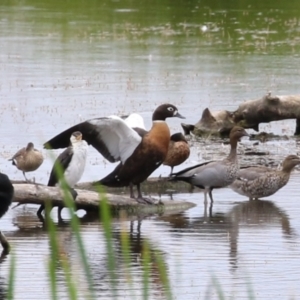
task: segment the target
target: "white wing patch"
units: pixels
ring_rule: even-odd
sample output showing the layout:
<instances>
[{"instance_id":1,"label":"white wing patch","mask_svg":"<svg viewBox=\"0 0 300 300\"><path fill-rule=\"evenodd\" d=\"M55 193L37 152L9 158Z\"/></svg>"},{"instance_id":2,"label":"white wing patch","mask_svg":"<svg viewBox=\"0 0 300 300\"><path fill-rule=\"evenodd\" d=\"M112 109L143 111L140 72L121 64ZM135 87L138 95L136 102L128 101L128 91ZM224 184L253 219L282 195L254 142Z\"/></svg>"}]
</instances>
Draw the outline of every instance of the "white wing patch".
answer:
<instances>
[{"instance_id":1,"label":"white wing patch","mask_svg":"<svg viewBox=\"0 0 300 300\"><path fill-rule=\"evenodd\" d=\"M98 138L101 139L106 146L111 155L117 160L120 160L124 163L131 155L140 143L142 139L138 134L138 133L131 128L120 118L116 116L110 116L106 118L94 119L87 121L94 126L98 133Z\"/></svg>"},{"instance_id":2,"label":"white wing patch","mask_svg":"<svg viewBox=\"0 0 300 300\"><path fill-rule=\"evenodd\" d=\"M143 117L140 115L136 113L132 113L124 120L127 125L132 128L138 127L146 130L144 123Z\"/></svg>"}]
</instances>

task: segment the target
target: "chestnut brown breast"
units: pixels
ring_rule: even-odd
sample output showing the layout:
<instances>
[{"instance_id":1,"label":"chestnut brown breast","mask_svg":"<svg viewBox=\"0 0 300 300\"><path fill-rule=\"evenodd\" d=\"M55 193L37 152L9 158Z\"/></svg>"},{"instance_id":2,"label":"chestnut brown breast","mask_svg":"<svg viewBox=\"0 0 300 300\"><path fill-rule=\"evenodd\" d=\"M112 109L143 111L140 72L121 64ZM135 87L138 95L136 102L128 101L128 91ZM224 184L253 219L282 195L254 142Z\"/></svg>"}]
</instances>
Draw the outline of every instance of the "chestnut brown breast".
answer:
<instances>
[{"instance_id":1,"label":"chestnut brown breast","mask_svg":"<svg viewBox=\"0 0 300 300\"><path fill-rule=\"evenodd\" d=\"M144 136L142 141L133 153L120 168L118 177L119 177L120 182L132 182L133 184L137 184L142 182L148 178L150 174L162 164L167 155L170 139L170 131L168 125L163 121L155 121L150 131ZM130 174L130 178L128 178L128 174Z\"/></svg>"},{"instance_id":2,"label":"chestnut brown breast","mask_svg":"<svg viewBox=\"0 0 300 300\"><path fill-rule=\"evenodd\" d=\"M190 151L189 147L187 143L183 141L178 142L170 141L168 153L166 158L163 164L169 166L173 167L179 165L185 161L189 156L190 155Z\"/></svg>"}]
</instances>

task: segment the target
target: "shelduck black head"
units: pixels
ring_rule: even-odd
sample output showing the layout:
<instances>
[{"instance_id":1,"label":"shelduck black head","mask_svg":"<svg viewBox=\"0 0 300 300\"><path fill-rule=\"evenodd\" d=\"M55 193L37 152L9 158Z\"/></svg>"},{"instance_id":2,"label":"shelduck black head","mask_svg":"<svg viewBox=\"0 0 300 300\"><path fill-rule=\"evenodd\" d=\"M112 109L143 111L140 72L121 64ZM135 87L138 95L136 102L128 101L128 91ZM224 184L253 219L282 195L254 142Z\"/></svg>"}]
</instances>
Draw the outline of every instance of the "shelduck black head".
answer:
<instances>
[{"instance_id":1,"label":"shelduck black head","mask_svg":"<svg viewBox=\"0 0 300 300\"><path fill-rule=\"evenodd\" d=\"M178 111L177 107L171 104L163 104L159 106L158 106L154 112L152 118L153 121L159 120L163 121L167 118L172 117L176 117L184 119L185 117L178 113Z\"/></svg>"},{"instance_id":2,"label":"shelduck black head","mask_svg":"<svg viewBox=\"0 0 300 300\"><path fill-rule=\"evenodd\" d=\"M182 142L180 141L187 143L187 141L183 134L180 132L172 134L170 140L176 142Z\"/></svg>"}]
</instances>

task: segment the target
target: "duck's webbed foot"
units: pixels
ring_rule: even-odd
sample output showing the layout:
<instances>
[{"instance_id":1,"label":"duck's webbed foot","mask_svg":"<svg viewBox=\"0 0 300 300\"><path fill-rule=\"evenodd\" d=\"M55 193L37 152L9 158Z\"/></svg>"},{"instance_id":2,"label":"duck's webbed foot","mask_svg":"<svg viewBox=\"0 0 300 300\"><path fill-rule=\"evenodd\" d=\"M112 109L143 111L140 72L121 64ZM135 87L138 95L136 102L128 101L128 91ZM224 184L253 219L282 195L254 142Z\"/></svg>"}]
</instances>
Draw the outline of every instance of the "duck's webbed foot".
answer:
<instances>
[{"instance_id":1,"label":"duck's webbed foot","mask_svg":"<svg viewBox=\"0 0 300 300\"><path fill-rule=\"evenodd\" d=\"M134 199L139 203L144 204L148 204L152 205L156 204L157 200L153 199L150 197L143 197L140 189L140 184L137 184L138 197Z\"/></svg>"},{"instance_id":2,"label":"duck's webbed foot","mask_svg":"<svg viewBox=\"0 0 300 300\"><path fill-rule=\"evenodd\" d=\"M152 205L157 204L157 201L158 200L147 197L139 197L134 199L139 203L144 204L148 204Z\"/></svg>"},{"instance_id":3,"label":"duck's webbed foot","mask_svg":"<svg viewBox=\"0 0 300 300\"><path fill-rule=\"evenodd\" d=\"M139 184L135 185L137 186L138 196L136 197L135 198L133 193L132 186L131 184L130 186L130 198L134 198L138 203L144 204L148 204L152 205L157 204L160 202L156 199L154 199L150 197L143 197L140 186Z\"/></svg>"},{"instance_id":4,"label":"duck's webbed foot","mask_svg":"<svg viewBox=\"0 0 300 300\"><path fill-rule=\"evenodd\" d=\"M70 188L70 192L74 201L75 201L78 195L78 194L76 190L72 188Z\"/></svg>"}]
</instances>

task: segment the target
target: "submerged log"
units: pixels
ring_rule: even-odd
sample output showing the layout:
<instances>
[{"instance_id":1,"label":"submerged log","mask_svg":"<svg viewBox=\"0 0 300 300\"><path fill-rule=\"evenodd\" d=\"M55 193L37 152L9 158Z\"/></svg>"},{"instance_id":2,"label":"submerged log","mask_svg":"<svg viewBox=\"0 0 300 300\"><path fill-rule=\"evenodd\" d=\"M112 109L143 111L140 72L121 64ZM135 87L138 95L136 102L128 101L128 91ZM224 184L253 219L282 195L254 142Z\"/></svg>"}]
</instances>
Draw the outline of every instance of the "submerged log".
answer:
<instances>
[{"instance_id":1,"label":"submerged log","mask_svg":"<svg viewBox=\"0 0 300 300\"><path fill-rule=\"evenodd\" d=\"M233 120L236 124L245 128L250 128L258 131L259 124L274 121L289 119L297 119L297 126L295 131L295 135L300 134L300 95L291 95L273 96L269 93L262 98L255 100L250 100L246 101L239 105L238 109L233 113Z\"/></svg>"},{"instance_id":2,"label":"submerged log","mask_svg":"<svg viewBox=\"0 0 300 300\"><path fill-rule=\"evenodd\" d=\"M201 118L195 125L187 124L182 123L181 125L186 135L192 133L198 136L220 136L218 137L228 136L231 129L235 125L232 118L232 113L226 110L220 111L211 112L207 107L203 112Z\"/></svg>"},{"instance_id":3,"label":"submerged log","mask_svg":"<svg viewBox=\"0 0 300 300\"><path fill-rule=\"evenodd\" d=\"M102 195L94 191L75 189L78 194L75 201L76 209L84 209L88 211L98 211L100 202L105 197L109 205L113 211L125 210L129 213L135 214L136 213L159 213L176 211L176 212L185 210L195 206L195 204L191 202L170 200L157 201L157 204L153 205L147 205L138 203L128 196L102 193L104 194ZM14 197L13 202L17 202L20 204L35 204L40 205L49 202L53 206L58 206L63 207L65 206L63 198L63 194L59 188L55 187L49 187L44 185L23 183L14 183L15 194Z\"/></svg>"}]
</instances>

